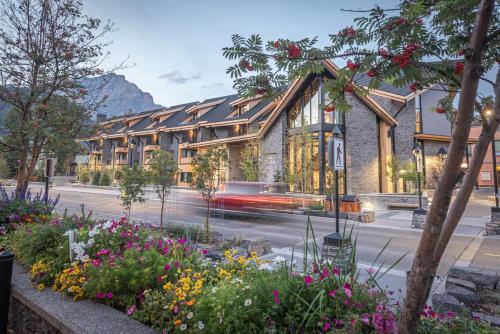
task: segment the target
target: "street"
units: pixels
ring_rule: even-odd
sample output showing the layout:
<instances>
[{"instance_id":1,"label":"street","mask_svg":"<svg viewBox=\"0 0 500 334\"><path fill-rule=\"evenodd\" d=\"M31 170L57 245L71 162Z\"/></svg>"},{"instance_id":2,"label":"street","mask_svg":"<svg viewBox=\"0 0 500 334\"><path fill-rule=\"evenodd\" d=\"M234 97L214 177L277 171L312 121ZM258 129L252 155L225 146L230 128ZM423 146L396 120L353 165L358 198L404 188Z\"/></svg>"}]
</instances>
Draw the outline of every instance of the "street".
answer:
<instances>
[{"instance_id":1,"label":"street","mask_svg":"<svg viewBox=\"0 0 500 334\"><path fill-rule=\"evenodd\" d=\"M341 220L341 229L352 230L353 236L357 243L358 267L369 268L379 253L389 241L388 247L378 259L375 268L382 266L387 269L400 259L381 282L393 289L404 289L406 271L411 268L413 258L422 232L411 228L411 211L384 211L377 213L376 222L369 224ZM293 256L298 262L302 262L307 216L279 213L241 215L237 214L214 212L211 218L211 229L229 238L264 237L271 241L273 253L265 257L270 259L281 255L289 260ZM463 218L450 242L439 267L438 276L445 275L449 267L455 264L469 265L473 258L476 265L481 266L482 260L487 264L490 259L486 257L474 257L483 240L482 229L489 218L489 204L485 190L474 194ZM112 188L107 189L75 186L61 186L50 189L51 196L61 195L57 210L62 211L66 208L69 213L79 213L83 203L87 212L91 210L95 218L104 219L119 218L123 213L119 198L119 190ZM196 192L186 189L173 189L166 205L166 220L170 223L186 225L202 225L206 213L206 205ZM144 204L134 204L132 211L132 220L159 225L160 202L152 191L147 191ZM334 218L310 217L317 243L321 249L323 237L335 231ZM32 191L41 191L40 185L32 185Z\"/></svg>"}]
</instances>

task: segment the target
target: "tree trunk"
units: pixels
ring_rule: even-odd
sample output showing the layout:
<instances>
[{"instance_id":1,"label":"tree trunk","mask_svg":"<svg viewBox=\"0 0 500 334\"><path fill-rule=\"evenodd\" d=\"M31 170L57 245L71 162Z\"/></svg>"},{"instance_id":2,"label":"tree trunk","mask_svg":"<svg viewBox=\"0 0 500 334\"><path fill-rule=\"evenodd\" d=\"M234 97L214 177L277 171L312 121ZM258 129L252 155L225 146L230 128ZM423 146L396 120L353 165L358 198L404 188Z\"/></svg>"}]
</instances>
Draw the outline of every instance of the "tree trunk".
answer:
<instances>
[{"instance_id":1,"label":"tree trunk","mask_svg":"<svg viewBox=\"0 0 500 334\"><path fill-rule=\"evenodd\" d=\"M160 229L163 230L163 225L164 209L165 199L162 199L161 201L161 205L160 222Z\"/></svg>"},{"instance_id":2,"label":"tree trunk","mask_svg":"<svg viewBox=\"0 0 500 334\"><path fill-rule=\"evenodd\" d=\"M490 22L494 6L494 0L482 0L479 8L471 37L470 45L466 55L465 64L461 85L461 92L455 129L452 135L452 139L448 155L439 184L433 197L432 204L426 219L424 230L415 256L411 272L407 281L406 295L399 323L399 333L404 334L416 332L418 317L427 298L434 278L432 269L437 266L432 260L449 207L453 190L460 177L460 167L462 163L472 121L480 73L488 26Z\"/></svg>"},{"instance_id":3,"label":"tree trunk","mask_svg":"<svg viewBox=\"0 0 500 334\"><path fill-rule=\"evenodd\" d=\"M495 97L495 104L493 110L493 114L488 124L484 125L478 141L474 149L473 156L464 179L461 187L444 223L444 227L441 233L434 255L434 262L438 264L454 231L462 216L476 182L489 146L492 142L499 124L500 114L500 70L498 70L496 78ZM494 177L496 177L495 172L494 170ZM494 149L493 144L491 149Z\"/></svg>"},{"instance_id":4,"label":"tree trunk","mask_svg":"<svg viewBox=\"0 0 500 334\"><path fill-rule=\"evenodd\" d=\"M205 226L206 238L206 242L209 242L210 237L209 236L209 224L210 206L210 201L208 198L207 203L207 213Z\"/></svg>"},{"instance_id":5,"label":"tree trunk","mask_svg":"<svg viewBox=\"0 0 500 334\"><path fill-rule=\"evenodd\" d=\"M25 198L26 191L27 189L25 187L26 181L27 167L26 169L27 160L28 156L27 147L23 147L20 152L19 155L18 176L17 174L16 196L17 197L21 199Z\"/></svg>"}]
</instances>

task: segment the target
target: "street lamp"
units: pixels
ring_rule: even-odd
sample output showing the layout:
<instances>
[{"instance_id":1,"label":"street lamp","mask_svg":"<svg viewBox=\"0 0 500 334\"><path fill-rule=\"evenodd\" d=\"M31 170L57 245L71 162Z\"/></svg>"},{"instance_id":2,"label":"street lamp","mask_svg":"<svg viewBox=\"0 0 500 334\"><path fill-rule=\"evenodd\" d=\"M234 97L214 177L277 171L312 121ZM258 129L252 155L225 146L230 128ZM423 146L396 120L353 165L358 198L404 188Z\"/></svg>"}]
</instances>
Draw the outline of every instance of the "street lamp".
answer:
<instances>
[{"instance_id":1,"label":"street lamp","mask_svg":"<svg viewBox=\"0 0 500 334\"><path fill-rule=\"evenodd\" d=\"M441 160L443 162L446 160L447 156L447 151L443 146L441 147L440 148L437 154L437 155Z\"/></svg>"},{"instance_id":2,"label":"street lamp","mask_svg":"<svg viewBox=\"0 0 500 334\"><path fill-rule=\"evenodd\" d=\"M420 182L420 174L423 170L422 153L422 151L418 142L415 142L412 152L415 158L417 177L417 182L419 201L419 208L416 210L423 210L422 205L421 191Z\"/></svg>"}]
</instances>

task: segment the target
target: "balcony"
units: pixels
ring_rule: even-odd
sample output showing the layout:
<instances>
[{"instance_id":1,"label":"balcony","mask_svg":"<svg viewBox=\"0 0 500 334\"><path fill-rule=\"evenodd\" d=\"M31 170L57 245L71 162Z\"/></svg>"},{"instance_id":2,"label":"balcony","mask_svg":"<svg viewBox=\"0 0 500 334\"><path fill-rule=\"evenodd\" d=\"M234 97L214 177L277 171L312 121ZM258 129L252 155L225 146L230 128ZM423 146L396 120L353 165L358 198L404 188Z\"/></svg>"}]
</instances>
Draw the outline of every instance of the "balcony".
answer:
<instances>
[{"instance_id":1,"label":"balcony","mask_svg":"<svg viewBox=\"0 0 500 334\"><path fill-rule=\"evenodd\" d=\"M115 149L115 153L128 153L129 149L128 147L116 147Z\"/></svg>"},{"instance_id":2,"label":"balcony","mask_svg":"<svg viewBox=\"0 0 500 334\"><path fill-rule=\"evenodd\" d=\"M90 154L93 155L102 155L102 149L92 149L94 150L90 151Z\"/></svg>"},{"instance_id":3,"label":"balcony","mask_svg":"<svg viewBox=\"0 0 500 334\"><path fill-rule=\"evenodd\" d=\"M181 157L180 160L180 164L191 164L192 160L192 159L191 155L190 157Z\"/></svg>"},{"instance_id":4,"label":"balcony","mask_svg":"<svg viewBox=\"0 0 500 334\"><path fill-rule=\"evenodd\" d=\"M128 163L128 160L120 159L116 159L115 161L115 165L119 166L122 165L128 165L129 161Z\"/></svg>"},{"instance_id":5,"label":"balcony","mask_svg":"<svg viewBox=\"0 0 500 334\"><path fill-rule=\"evenodd\" d=\"M153 151L157 151L161 149L160 145L146 145L143 150L144 152Z\"/></svg>"}]
</instances>

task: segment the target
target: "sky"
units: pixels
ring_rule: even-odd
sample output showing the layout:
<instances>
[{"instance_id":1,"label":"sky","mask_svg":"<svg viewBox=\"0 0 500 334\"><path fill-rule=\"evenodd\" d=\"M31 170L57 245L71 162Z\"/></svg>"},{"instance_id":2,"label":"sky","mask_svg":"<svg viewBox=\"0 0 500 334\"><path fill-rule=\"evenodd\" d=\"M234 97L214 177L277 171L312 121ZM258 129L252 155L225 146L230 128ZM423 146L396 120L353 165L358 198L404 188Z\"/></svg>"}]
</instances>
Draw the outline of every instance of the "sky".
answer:
<instances>
[{"instance_id":1,"label":"sky","mask_svg":"<svg viewBox=\"0 0 500 334\"><path fill-rule=\"evenodd\" d=\"M229 0L83 0L84 14L113 22L117 30L105 36L105 41L113 42L107 47L111 54L105 65L109 68L127 59L128 67L116 72L124 75L128 81L135 83L141 90L151 93L156 103L168 106L220 96L233 94L232 80L225 72L227 67L233 64L222 57L222 47L231 46L231 35L236 33L244 36L259 33L265 41L280 38L298 39L319 36L320 46L328 43L328 35L352 24L353 18L360 15L341 11L341 9L370 9L376 4L386 8L397 2L392 0L357 0L353 1L321 0L298 1L256 0L251 1Z\"/></svg>"}]
</instances>

